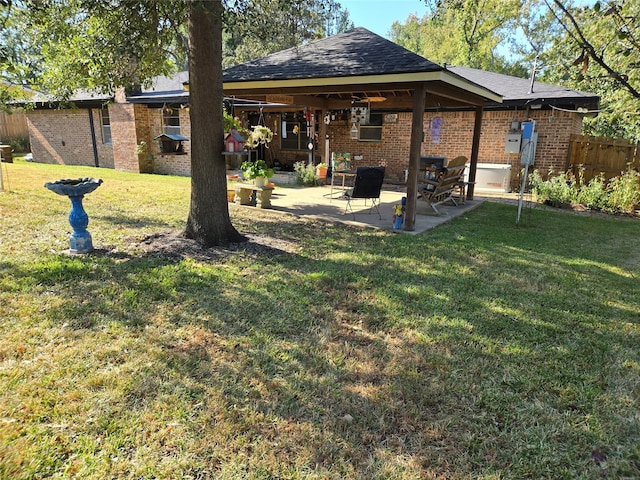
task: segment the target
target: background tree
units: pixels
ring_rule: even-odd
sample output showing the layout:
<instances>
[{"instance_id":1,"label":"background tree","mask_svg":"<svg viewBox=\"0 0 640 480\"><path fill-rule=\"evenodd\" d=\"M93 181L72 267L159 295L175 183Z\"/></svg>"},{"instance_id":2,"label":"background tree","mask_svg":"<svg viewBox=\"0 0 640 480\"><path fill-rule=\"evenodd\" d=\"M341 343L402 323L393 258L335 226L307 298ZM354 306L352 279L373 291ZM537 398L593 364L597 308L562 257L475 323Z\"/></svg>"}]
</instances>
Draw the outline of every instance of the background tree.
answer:
<instances>
[{"instance_id":1,"label":"background tree","mask_svg":"<svg viewBox=\"0 0 640 480\"><path fill-rule=\"evenodd\" d=\"M524 0L515 23L515 31L511 33L509 39L511 54L522 61L530 64L536 57L541 68L548 59L546 53L563 33L562 29L554 15L546 6L544 0Z\"/></svg>"},{"instance_id":2,"label":"background tree","mask_svg":"<svg viewBox=\"0 0 640 480\"><path fill-rule=\"evenodd\" d=\"M391 28L391 40L439 64L451 64L507 73L524 73L520 66L506 57L506 37L513 31L515 22L521 6L521 0L426 0L428 12L421 20L412 14L403 25L395 21ZM504 45L504 54L498 53L500 45Z\"/></svg>"},{"instance_id":3,"label":"background tree","mask_svg":"<svg viewBox=\"0 0 640 480\"><path fill-rule=\"evenodd\" d=\"M569 2L543 0L562 29L562 35L557 37L547 54L557 61L544 73L550 81L561 81L573 88L601 94L601 111L597 117L586 121L585 133L640 139L640 1L598 1L589 7L575 7Z\"/></svg>"},{"instance_id":4,"label":"background tree","mask_svg":"<svg viewBox=\"0 0 640 480\"><path fill-rule=\"evenodd\" d=\"M225 12L225 23L223 61L225 67L255 59L275 52L293 47L352 28L353 24L348 19L348 13L335 0L240 0L233 3L229 3Z\"/></svg>"},{"instance_id":5,"label":"background tree","mask_svg":"<svg viewBox=\"0 0 640 480\"><path fill-rule=\"evenodd\" d=\"M29 83L34 77L34 72L39 71L35 59L36 52L21 41L24 29L24 16L22 10L12 5L8 0L0 0L0 30L2 34L0 38L0 108L4 110L11 110L11 102L17 100L26 100L27 98L22 87L23 83Z\"/></svg>"}]
</instances>

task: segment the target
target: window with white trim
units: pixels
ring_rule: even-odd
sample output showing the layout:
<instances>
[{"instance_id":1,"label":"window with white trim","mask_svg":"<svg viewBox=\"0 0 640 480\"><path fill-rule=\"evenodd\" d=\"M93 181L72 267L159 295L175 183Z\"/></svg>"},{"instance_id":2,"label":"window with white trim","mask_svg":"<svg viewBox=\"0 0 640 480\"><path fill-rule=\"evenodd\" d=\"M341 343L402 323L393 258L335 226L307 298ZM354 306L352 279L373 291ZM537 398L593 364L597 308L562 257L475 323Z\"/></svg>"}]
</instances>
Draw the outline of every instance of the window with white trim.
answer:
<instances>
[{"instance_id":1,"label":"window with white trim","mask_svg":"<svg viewBox=\"0 0 640 480\"><path fill-rule=\"evenodd\" d=\"M108 108L105 107L101 109L101 120L102 138L103 144L112 144L112 138L110 120L109 112Z\"/></svg>"}]
</instances>

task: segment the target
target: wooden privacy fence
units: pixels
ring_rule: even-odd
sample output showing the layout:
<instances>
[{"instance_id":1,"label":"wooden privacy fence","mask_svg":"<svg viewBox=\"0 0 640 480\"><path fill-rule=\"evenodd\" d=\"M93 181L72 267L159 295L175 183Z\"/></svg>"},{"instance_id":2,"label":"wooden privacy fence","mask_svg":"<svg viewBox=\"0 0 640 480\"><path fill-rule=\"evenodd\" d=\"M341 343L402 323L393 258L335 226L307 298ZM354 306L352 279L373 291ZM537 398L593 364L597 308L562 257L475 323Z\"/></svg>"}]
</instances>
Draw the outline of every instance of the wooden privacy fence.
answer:
<instances>
[{"instance_id":1,"label":"wooden privacy fence","mask_svg":"<svg viewBox=\"0 0 640 480\"><path fill-rule=\"evenodd\" d=\"M0 142L5 142L10 139L27 138L29 135L27 124L26 116L22 111L17 111L11 114L0 111Z\"/></svg>"},{"instance_id":2,"label":"wooden privacy fence","mask_svg":"<svg viewBox=\"0 0 640 480\"><path fill-rule=\"evenodd\" d=\"M584 183L602 173L606 179L618 176L630 167L640 170L640 146L625 139L580 135L572 134L570 140L568 159L569 168L578 180L580 170L582 170Z\"/></svg>"}]
</instances>

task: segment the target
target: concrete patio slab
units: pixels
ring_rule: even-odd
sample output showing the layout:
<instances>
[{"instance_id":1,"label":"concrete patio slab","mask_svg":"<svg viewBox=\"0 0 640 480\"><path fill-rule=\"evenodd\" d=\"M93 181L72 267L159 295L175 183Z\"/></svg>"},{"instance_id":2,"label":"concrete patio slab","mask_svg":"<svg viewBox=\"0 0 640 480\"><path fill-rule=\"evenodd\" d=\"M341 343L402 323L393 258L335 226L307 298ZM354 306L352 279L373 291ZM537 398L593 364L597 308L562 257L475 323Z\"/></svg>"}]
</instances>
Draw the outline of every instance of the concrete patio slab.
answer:
<instances>
[{"instance_id":1,"label":"concrete patio slab","mask_svg":"<svg viewBox=\"0 0 640 480\"><path fill-rule=\"evenodd\" d=\"M271 198L272 207L269 211L276 211L311 218L357 226L381 229L409 234L418 234L442 224L473 209L482 204L484 200L473 200L457 206L450 204L438 206L443 215L429 214L429 210L425 202L421 200L417 201L415 231L393 230L393 206L401 203L402 197L406 195L404 186L384 185L381 193L379 209L382 219L374 209L370 212L371 202L360 199L355 199L350 202L356 215L345 212L347 202L342 193L341 189L334 187L333 193L329 185L315 187L276 186Z\"/></svg>"}]
</instances>

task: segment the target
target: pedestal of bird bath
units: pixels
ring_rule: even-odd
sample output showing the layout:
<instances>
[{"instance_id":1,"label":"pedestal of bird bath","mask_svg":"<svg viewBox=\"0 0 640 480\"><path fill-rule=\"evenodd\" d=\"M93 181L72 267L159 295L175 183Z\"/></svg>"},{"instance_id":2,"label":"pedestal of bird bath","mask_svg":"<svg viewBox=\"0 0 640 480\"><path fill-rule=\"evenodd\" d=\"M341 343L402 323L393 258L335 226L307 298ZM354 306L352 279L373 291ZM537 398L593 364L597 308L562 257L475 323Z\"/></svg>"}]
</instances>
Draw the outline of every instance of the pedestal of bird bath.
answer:
<instances>
[{"instance_id":1,"label":"pedestal of bird bath","mask_svg":"<svg viewBox=\"0 0 640 480\"><path fill-rule=\"evenodd\" d=\"M75 254L82 254L91 252L93 248L91 235L87 230L89 220L88 216L83 207L82 202L85 195L95 190L102 183L102 179L84 178L78 179L64 179L46 183L45 187L57 194L69 197L71 204L71 210L69 214L69 221L73 231L70 238L70 253Z\"/></svg>"}]
</instances>

